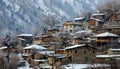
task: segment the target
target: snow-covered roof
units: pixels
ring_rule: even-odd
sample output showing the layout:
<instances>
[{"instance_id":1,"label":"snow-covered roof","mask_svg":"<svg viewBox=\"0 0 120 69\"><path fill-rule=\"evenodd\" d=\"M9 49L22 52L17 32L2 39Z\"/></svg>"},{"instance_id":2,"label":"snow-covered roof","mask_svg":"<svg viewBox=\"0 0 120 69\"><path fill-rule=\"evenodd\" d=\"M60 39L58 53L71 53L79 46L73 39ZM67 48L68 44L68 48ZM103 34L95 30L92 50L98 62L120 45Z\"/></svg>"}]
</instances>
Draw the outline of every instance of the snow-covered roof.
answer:
<instances>
[{"instance_id":1,"label":"snow-covered roof","mask_svg":"<svg viewBox=\"0 0 120 69\"><path fill-rule=\"evenodd\" d=\"M20 34L16 36L31 36L32 37L34 35L30 34Z\"/></svg>"},{"instance_id":2,"label":"snow-covered roof","mask_svg":"<svg viewBox=\"0 0 120 69\"><path fill-rule=\"evenodd\" d=\"M120 57L120 55L96 55L97 58L105 58L116 57Z\"/></svg>"},{"instance_id":3,"label":"snow-covered roof","mask_svg":"<svg viewBox=\"0 0 120 69\"><path fill-rule=\"evenodd\" d=\"M114 51L120 51L120 48L116 49L112 49L112 48L109 50Z\"/></svg>"},{"instance_id":4,"label":"snow-covered roof","mask_svg":"<svg viewBox=\"0 0 120 69\"><path fill-rule=\"evenodd\" d=\"M31 56L33 54L22 54L22 56Z\"/></svg>"},{"instance_id":5,"label":"snow-covered roof","mask_svg":"<svg viewBox=\"0 0 120 69\"><path fill-rule=\"evenodd\" d=\"M103 13L100 13L96 14L92 14L92 16L97 16L106 15Z\"/></svg>"},{"instance_id":6,"label":"snow-covered roof","mask_svg":"<svg viewBox=\"0 0 120 69\"><path fill-rule=\"evenodd\" d=\"M117 37L119 36L114 34L107 32L103 33L100 34L94 36L96 37Z\"/></svg>"},{"instance_id":7,"label":"snow-covered roof","mask_svg":"<svg viewBox=\"0 0 120 69\"><path fill-rule=\"evenodd\" d=\"M102 21L102 20L94 18L89 18L97 21Z\"/></svg>"},{"instance_id":8,"label":"snow-covered roof","mask_svg":"<svg viewBox=\"0 0 120 69\"><path fill-rule=\"evenodd\" d=\"M104 67L109 66L111 65L105 64L68 64L66 65L61 66L65 69L79 69L90 68L88 67L92 68L102 67L106 66Z\"/></svg>"},{"instance_id":9,"label":"snow-covered roof","mask_svg":"<svg viewBox=\"0 0 120 69\"><path fill-rule=\"evenodd\" d=\"M36 59L33 61L40 62L46 62L48 60L36 60Z\"/></svg>"},{"instance_id":10,"label":"snow-covered roof","mask_svg":"<svg viewBox=\"0 0 120 69\"><path fill-rule=\"evenodd\" d=\"M51 35L49 35L44 35L41 37L47 37Z\"/></svg>"},{"instance_id":11,"label":"snow-covered roof","mask_svg":"<svg viewBox=\"0 0 120 69\"><path fill-rule=\"evenodd\" d=\"M0 47L0 50L6 49L7 47L5 45L4 47Z\"/></svg>"},{"instance_id":12,"label":"snow-covered roof","mask_svg":"<svg viewBox=\"0 0 120 69\"><path fill-rule=\"evenodd\" d=\"M90 30L82 30L80 31L74 32L79 34L84 33L90 33L92 31Z\"/></svg>"},{"instance_id":13,"label":"snow-covered roof","mask_svg":"<svg viewBox=\"0 0 120 69\"><path fill-rule=\"evenodd\" d=\"M83 17L78 18L72 19L75 20L81 20L85 18Z\"/></svg>"},{"instance_id":14,"label":"snow-covered roof","mask_svg":"<svg viewBox=\"0 0 120 69\"><path fill-rule=\"evenodd\" d=\"M41 49L39 50L48 49L44 47L39 45L34 44L34 45L29 46L22 48L25 49Z\"/></svg>"},{"instance_id":15,"label":"snow-covered roof","mask_svg":"<svg viewBox=\"0 0 120 69\"><path fill-rule=\"evenodd\" d=\"M45 55L49 55L54 53L54 51L40 51L42 52L38 52Z\"/></svg>"},{"instance_id":16,"label":"snow-covered roof","mask_svg":"<svg viewBox=\"0 0 120 69\"><path fill-rule=\"evenodd\" d=\"M85 44L80 44L82 45L76 45L67 47L64 49L71 49L83 46L85 46Z\"/></svg>"},{"instance_id":17,"label":"snow-covered roof","mask_svg":"<svg viewBox=\"0 0 120 69\"><path fill-rule=\"evenodd\" d=\"M52 66L46 65L42 66L40 66L44 69L52 69Z\"/></svg>"}]
</instances>

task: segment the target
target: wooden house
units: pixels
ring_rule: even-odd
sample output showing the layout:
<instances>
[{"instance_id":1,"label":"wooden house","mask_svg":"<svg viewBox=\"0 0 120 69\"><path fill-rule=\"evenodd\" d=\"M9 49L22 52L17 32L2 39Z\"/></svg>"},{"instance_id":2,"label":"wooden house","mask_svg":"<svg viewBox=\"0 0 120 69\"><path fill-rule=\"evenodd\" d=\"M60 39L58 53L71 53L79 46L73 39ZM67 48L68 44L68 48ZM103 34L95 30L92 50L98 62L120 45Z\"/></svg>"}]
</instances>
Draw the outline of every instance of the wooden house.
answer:
<instances>
[{"instance_id":1,"label":"wooden house","mask_svg":"<svg viewBox=\"0 0 120 69\"><path fill-rule=\"evenodd\" d=\"M96 14L92 14L91 17L94 17L92 18L103 20L105 16L105 14L103 13L98 13Z\"/></svg>"},{"instance_id":2,"label":"wooden house","mask_svg":"<svg viewBox=\"0 0 120 69\"><path fill-rule=\"evenodd\" d=\"M103 20L98 19L94 18L90 18L87 22L88 29L89 28L93 27L96 26L94 27L101 25L103 25Z\"/></svg>"},{"instance_id":3,"label":"wooden house","mask_svg":"<svg viewBox=\"0 0 120 69\"><path fill-rule=\"evenodd\" d=\"M55 28L51 28L53 29L48 29L48 34L53 34L59 32L59 30Z\"/></svg>"},{"instance_id":4,"label":"wooden house","mask_svg":"<svg viewBox=\"0 0 120 69\"><path fill-rule=\"evenodd\" d=\"M100 33L109 32L115 34L120 35L120 26L116 24L111 24L113 25L107 24L101 27L96 27L92 28L94 34L95 33L100 34Z\"/></svg>"},{"instance_id":5,"label":"wooden house","mask_svg":"<svg viewBox=\"0 0 120 69\"><path fill-rule=\"evenodd\" d=\"M106 54L102 54L100 55L96 55L97 62L96 60L97 63L108 64L110 65L110 68L115 69L119 69L120 68L119 64L120 64L119 58L120 60L120 55L119 54L117 55Z\"/></svg>"},{"instance_id":6,"label":"wooden house","mask_svg":"<svg viewBox=\"0 0 120 69\"><path fill-rule=\"evenodd\" d=\"M26 44L32 44L33 40L33 35L31 34L21 34L17 35L17 38L21 38L23 41L21 42L24 42Z\"/></svg>"},{"instance_id":7,"label":"wooden house","mask_svg":"<svg viewBox=\"0 0 120 69\"><path fill-rule=\"evenodd\" d=\"M77 36L72 39L72 44L75 45L80 44L84 44L88 42L84 39L80 37L77 37Z\"/></svg>"},{"instance_id":8,"label":"wooden house","mask_svg":"<svg viewBox=\"0 0 120 69\"><path fill-rule=\"evenodd\" d=\"M114 22L116 20L120 19L120 12L116 12L112 14L109 19L110 22Z\"/></svg>"},{"instance_id":9,"label":"wooden house","mask_svg":"<svg viewBox=\"0 0 120 69\"><path fill-rule=\"evenodd\" d=\"M117 45L118 41L118 35L117 35L107 32L103 33L102 33L95 36L97 38L96 43L97 43L97 47L98 47L105 50L109 48L116 48L120 46Z\"/></svg>"},{"instance_id":10,"label":"wooden house","mask_svg":"<svg viewBox=\"0 0 120 69\"><path fill-rule=\"evenodd\" d=\"M41 37L42 44L46 45L44 44L50 44L53 40L53 36L49 34L43 34Z\"/></svg>"}]
</instances>

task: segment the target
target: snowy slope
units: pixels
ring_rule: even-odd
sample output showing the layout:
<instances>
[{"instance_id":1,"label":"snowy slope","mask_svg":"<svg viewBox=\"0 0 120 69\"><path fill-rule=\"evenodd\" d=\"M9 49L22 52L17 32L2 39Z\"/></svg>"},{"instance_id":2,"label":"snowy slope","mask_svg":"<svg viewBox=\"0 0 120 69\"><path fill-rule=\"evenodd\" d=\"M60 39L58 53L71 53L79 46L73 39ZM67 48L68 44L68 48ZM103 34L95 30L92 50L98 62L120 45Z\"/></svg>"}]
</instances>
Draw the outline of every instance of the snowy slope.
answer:
<instances>
[{"instance_id":1,"label":"snowy slope","mask_svg":"<svg viewBox=\"0 0 120 69\"><path fill-rule=\"evenodd\" d=\"M17 34L26 32L27 33L35 33L36 30L39 30L42 23L46 16L50 15L54 15L58 17L61 21L69 20L79 15L83 12L89 11L87 10L91 11L96 12L96 5L103 3L105 3L105 0L0 0L0 36L2 36L3 35L5 31L9 29L11 32L12 30L12 34Z\"/></svg>"}]
</instances>

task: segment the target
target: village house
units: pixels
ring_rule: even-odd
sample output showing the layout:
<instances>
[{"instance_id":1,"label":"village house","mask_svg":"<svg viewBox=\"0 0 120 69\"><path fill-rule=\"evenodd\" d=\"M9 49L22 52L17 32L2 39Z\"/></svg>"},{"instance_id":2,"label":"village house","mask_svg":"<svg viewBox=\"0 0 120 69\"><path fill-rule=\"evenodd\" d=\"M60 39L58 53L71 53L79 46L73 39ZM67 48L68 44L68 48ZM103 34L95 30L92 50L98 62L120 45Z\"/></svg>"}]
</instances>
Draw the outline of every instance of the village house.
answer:
<instances>
[{"instance_id":1,"label":"village house","mask_svg":"<svg viewBox=\"0 0 120 69\"><path fill-rule=\"evenodd\" d=\"M48 58L48 62L50 66L51 64L51 66L56 68L59 69L60 69L61 64L62 65L67 64L71 62L70 56L67 56L66 54L66 50L64 49L57 49L56 48L55 53L49 55Z\"/></svg>"},{"instance_id":2,"label":"village house","mask_svg":"<svg viewBox=\"0 0 120 69\"><path fill-rule=\"evenodd\" d=\"M89 20L87 20L86 24L87 22L86 27L86 28L90 29L94 27L102 26L104 24L103 20L98 19L94 18L91 17Z\"/></svg>"},{"instance_id":3,"label":"village house","mask_svg":"<svg viewBox=\"0 0 120 69\"><path fill-rule=\"evenodd\" d=\"M41 37L41 43L42 45L50 50L58 49L59 48L58 44L59 46L59 41L58 43L59 39L60 31L59 33L57 29L52 29L54 30L47 30L49 31L45 34L42 34Z\"/></svg>"},{"instance_id":4,"label":"village house","mask_svg":"<svg viewBox=\"0 0 120 69\"><path fill-rule=\"evenodd\" d=\"M41 41L43 45L45 45L50 44L53 40L53 36L49 34L43 34L41 37Z\"/></svg>"},{"instance_id":5,"label":"village house","mask_svg":"<svg viewBox=\"0 0 120 69\"><path fill-rule=\"evenodd\" d=\"M55 28L51 28L53 29L48 29L48 34L53 34L59 32L59 29Z\"/></svg>"},{"instance_id":6,"label":"village house","mask_svg":"<svg viewBox=\"0 0 120 69\"><path fill-rule=\"evenodd\" d=\"M28 46L23 48L23 52L22 56L24 59L25 60L29 61L28 62L32 67L35 66L39 65L39 60L45 56L41 54L38 52L43 51L47 49L43 47L38 45L30 45L32 46Z\"/></svg>"},{"instance_id":7,"label":"village house","mask_svg":"<svg viewBox=\"0 0 120 69\"><path fill-rule=\"evenodd\" d=\"M79 37L78 37L77 36L72 39L72 44L75 45L80 44L84 44L88 42L83 38Z\"/></svg>"},{"instance_id":8,"label":"village house","mask_svg":"<svg viewBox=\"0 0 120 69\"><path fill-rule=\"evenodd\" d=\"M114 55L110 54L102 54L100 55L96 55L96 59L98 59L96 61L97 63L108 64L110 65L110 68L115 69L119 69L120 68L119 63L120 65L120 61L119 58L120 60L120 55L118 54L116 55L115 53Z\"/></svg>"},{"instance_id":9,"label":"village house","mask_svg":"<svg viewBox=\"0 0 120 69\"><path fill-rule=\"evenodd\" d=\"M95 13L97 14L93 14L90 16L96 19L104 20L105 16L105 14L103 13Z\"/></svg>"},{"instance_id":10,"label":"village house","mask_svg":"<svg viewBox=\"0 0 120 69\"><path fill-rule=\"evenodd\" d=\"M41 44L45 47L46 47L50 50L52 50L56 48L57 46L55 45L59 42L56 41L57 39L58 38L54 36L54 34L49 35L51 34L43 34L41 37Z\"/></svg>"},{"instance_id":11,"label":"village house","mask_svg":"<svg viewBox=\"0 0 120 69\"><path fill-rule=\"evenodd\" d=\"M33 42L33 35L31 34L21 34L17 35L18 40L22 40L21 41L22 44L19 44L25 46L27 44L32 44Z\"/></svg>"},{"instance_id":12,"label":"village house","mask_svg":"<svg viewBox=\"0 0 120 69\"><path fill-rule=\"evenodd\" d=\"M110 22L114 22L116 20L120 19L120 12L116 12L112 14L109 19Z\"/></svg>"},{"instance_id":13,"label":"village house","mask_svg":"<svg viewBox=\"0 0 120 69\"><path fill-rule=\"evenodd\" d=\"M103 25L101 28L95 27L97 28L92 28L93 32L97 34L104 33L105 32L109 32L115 34L120 35L120 26L116 24L111 24L113 25L109 24L105 24L107 25Z\"/></svg>"},{"instance_id":14,"label":"village house","mask_svg":"<svg viewBox=\"0 0 120 69\"><path fill-rule=\"evenodd\" d=\"M104 32L106 33L102 33L94 36L98 39L95 41L97 44L96 46L102 50L105 50L111 48L119 48L118 41L119 36L108 32Z\"/></svg>"},{"instance_id":15,"label":"village house","mask_svg":"<svg viewBox=\"0 0 120 69\"><path fill-rule=\"evenodd\" d=\"M96 59L96 56L95 58L97 48L94 47L86 44L78 44L80 45L75 45L64 48L66 49L66 52L67 56L70 56L71 62L72 63L95 63Z\"/></svg>"},{"instance_id":16,"label":"village house","mask_svg":"<svg viewBox=\"0 0 120 69\"><path fill-rule=\"evenodd\" d=\"M82 30L83 29L83 25L79 23L75 23L72 21L68 21L64 23L63 26L65 32L71 33L75 32L79 30Z\"/></svg>"}]
</instances>

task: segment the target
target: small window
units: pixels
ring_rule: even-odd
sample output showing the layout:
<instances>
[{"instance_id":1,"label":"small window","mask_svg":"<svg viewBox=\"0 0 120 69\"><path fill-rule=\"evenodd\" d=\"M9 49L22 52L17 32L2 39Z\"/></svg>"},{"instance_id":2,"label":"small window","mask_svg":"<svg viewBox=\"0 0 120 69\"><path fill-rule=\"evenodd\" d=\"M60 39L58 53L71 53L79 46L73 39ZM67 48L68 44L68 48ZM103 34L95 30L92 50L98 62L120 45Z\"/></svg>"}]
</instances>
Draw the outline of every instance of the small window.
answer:
<instances>
[{"instance_id":1,"label":"small window","mask_svg":"<svg viewBox=\"0 0 120 69\"><path fill-rule=\"evenodd\" d=\"M27 50L25 50L25 53L27 53Z\"/></svg>"},{"instance_id":2,"label":"small window","mask_svg":"<svg viewBox=\"0 0 120 69\"><path fill-rule=\"evenodd\" d=\"M33 60L34 58L34 54L30 57L32 57Z\"/></svg>"},{"instance_id":3,"label":"small window","mask_svg":"<svg viewBox=\"0 0 120 69\"><path fill-rule=\"evenodd\" d=\"M86 50L84 50L84 54L86 54Z\"/></svg>"},{"instance_id":4,"label":"small window","mask_svg":"<svg viewBox=\"0 0 120 69\"><path fill-rule=\"evenodd\" d=\"M93 55L95 53L94 49L93 51Z\"/></svg>"},{"instance_id":5,"label":"small window","mask_svg":"<svg viewBox=\"0 0 120 69\"><path fill-rule=\"evenodd\" d=\"M70 33L72 33L72 30L69 30Z\"/></svg>"},{"instance_id":6,"label":"small window","mask_svg":"<svg viewBox=\"0 0 120 69\"><path fill-rule=\"evenodd\" d=\"M75 50L75 53L77 53L77 50Z\"/></svg>"}]
</instances>

